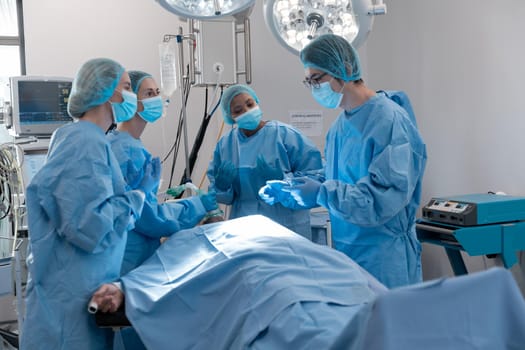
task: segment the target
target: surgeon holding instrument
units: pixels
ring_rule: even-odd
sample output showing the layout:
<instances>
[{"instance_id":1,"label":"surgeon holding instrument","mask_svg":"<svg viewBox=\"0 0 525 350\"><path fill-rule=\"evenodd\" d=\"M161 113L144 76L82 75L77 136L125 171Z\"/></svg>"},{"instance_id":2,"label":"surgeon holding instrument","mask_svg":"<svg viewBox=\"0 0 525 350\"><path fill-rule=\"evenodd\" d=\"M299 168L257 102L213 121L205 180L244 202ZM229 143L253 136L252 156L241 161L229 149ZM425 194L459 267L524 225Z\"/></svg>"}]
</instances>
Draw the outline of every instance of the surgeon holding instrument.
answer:
<instances>
[{"instance_id":1,"label":"surgeon holding instrument","mask_svg":"<svg viewBox=\"0 0 525 350\"><path fill-rule=\"evenodd\" d=\"M247 86L239 84L231 86L224 91L221 101L221 108L225 123L237 126L219 140L214 152L213 158L209 165L207 174L210 181L210 191L217 191L217 201L232 206L230 219L256 214L260 214L270 218L293 231L311 240L311 232L309 211L302 208L298 210L290 209L278 204L272 206L258 198L258 191L268 180L305 175L310 175L319 178L322 171L322 163L321 154L312 141L291 126L277 121L262 121L263 112L259 105L259 100L254 90Z\"/></svg>"},{"instance_id":2,"label":"surgeon holding instrument","mask_svg":"<svg viewBox=\"0 0 525 350\"><path fill-rule=\"evenodd\" d=\"M334 109L340 107L343 111L331 127L327 135L325 149L326 164L325 168L326 182L316 181L308 177L296 178L285 181L270 181L259 191L261 198L270 203L277 202L291 208L310 208L320 205L328 209L331 220L333 241L336 249L345 253L389 288L415 283L421 281L421 248L415 232L415 220L420 201L422 180L427 157L425 145L416 126L413 112L406 95L381 91L376 92L368 88L362 80L359 59L356 50L343 38L332 34L324 34L315 39L301 51L300 57L305 68L306 82L315 100L324 107Z\"/></svg>"},{"instance_id":3,"label":"surgeon holding instrument","mask_svg":"<svg viewBox=\"0 0 525 350\"><path fill-rule=\"evenodd\" d=\"M134 190L130 190L123 178L117 161L106 138L105 132L113 125L132 116L136 109L136 95L132 92L129 75L119 63L106 58L96 58L88 61L82 65L74 80L67 108L69 113L76 121L56 130L51 139L46 162L28 186L26 195L29 230L29 242L27 262L29 273L26 302L26 313L21 336L21 350L53 349L83 349L87 350L110 349L113 343L113 331L97 328L94 321L85 312L90 295L103 283L116 280L119 276L128 232L142 212L145 195L154 189L160 178L159 170L149 164L145 168L143 177Z\"/></svg>"}]
</instances>

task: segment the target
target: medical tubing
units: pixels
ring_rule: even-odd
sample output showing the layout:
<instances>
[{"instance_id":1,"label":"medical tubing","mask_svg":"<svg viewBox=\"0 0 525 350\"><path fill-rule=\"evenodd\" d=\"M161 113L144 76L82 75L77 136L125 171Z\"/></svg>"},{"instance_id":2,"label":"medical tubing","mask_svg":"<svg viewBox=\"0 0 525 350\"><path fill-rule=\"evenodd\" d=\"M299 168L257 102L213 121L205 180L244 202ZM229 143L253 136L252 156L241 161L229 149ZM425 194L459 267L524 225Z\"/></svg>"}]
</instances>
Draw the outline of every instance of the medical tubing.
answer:
<instances>
[{"instance_id":1,"label":"medical tubing","mask_svg":"<svg viewBox=\"0 0 525 350\"><path fill-rule=\"evenodd\" d=\"M217 136L215 142L216 143L219 141L222 136L224 129L225 124L224 120L222 120L220 128L217 133ZM220 105L223 93L223 87L221 87L221 94L219 99L215 107L210 115L214 115L213 114ZM202 187L207 176L206 172L204 172L202 176L201 180L199 183L199 187ZM214 153L210 154L210 161L213 157L213 154ZM225 209L228 210L228 207Z\"/></svg>"},{"instance_id":2,"label":"medical tubing","mask_svg":"<svg viewBox=\"0 0 525 350\"><path fill-rule=\"evenodd\" d=\"M180 95L181 99L181 107L183 123L182 124L183 128L184 148L184 152L186 168L185 171L186 181L191 181L191 175L189 171L189 149L187 119L187 100L182 90ZM179 48L179 73L182 77L184 70L184 57L182 44L182 40L179 40L179 36L182 36L182 27L179 27L179 34L177 37L177 41ZM189 67L195 63L191 61L189 66L188 64L188 69L190 69ZM190 83L194 83L192 80Z\"/></svg>"},{"instance_id":3,"label":"medical tubing","mask_svg":"<svg viewBox=\"0 0 525 350\"><path fill-rule=\"evenodd\" d=\"M172 164L170 174L168 187L172 186L173 177L174 175L175 165L178 154L178 152L180 145L182 129L182 109L179 116L179 121L176 138L173 146L168 154L165 158L165 161L169 156L169 155L173 150L176 146L176 149L172 159ZM183 85L181 90L184 91L186 104L188 100L191 87L187 78L182 79Z\"/></svg>"},{"instance_id":4,"label":"medical tubing","mask_svg":"<svg viewBox=\"0 0 525 350\"><path fill-rule=\"evenodd\" d=\"M205 113L204 115L191 151L189 162L190 170L190 174L194 173L193 172L196 161L209 125L210 120L220 104L220 101L222 97L223 92L223 88L221 86L221 93L218 101L210 113L207 112L208 88L206 88L205 105ZM185 182L184 176L181 180L181 184Z\"/></svg>"},{"instance_id":5,"label":"medical tubing","mask_svg":"<svg viewBox=\"0 0 525 350\"><path fill-rule=\"evenodd\" d=\"M208 126L209 120L207 113L208 95L208 87L206 87L205 92L205 103L204 110L205 112L200 126L198 131L190 153L187 165L189 167L189 171L185 168L181 179L180 184L187 182L186 174L188 173L190 174L190 178L191 177L200 147L205 134L207 126Z\"/></svg>"}]
</instances>

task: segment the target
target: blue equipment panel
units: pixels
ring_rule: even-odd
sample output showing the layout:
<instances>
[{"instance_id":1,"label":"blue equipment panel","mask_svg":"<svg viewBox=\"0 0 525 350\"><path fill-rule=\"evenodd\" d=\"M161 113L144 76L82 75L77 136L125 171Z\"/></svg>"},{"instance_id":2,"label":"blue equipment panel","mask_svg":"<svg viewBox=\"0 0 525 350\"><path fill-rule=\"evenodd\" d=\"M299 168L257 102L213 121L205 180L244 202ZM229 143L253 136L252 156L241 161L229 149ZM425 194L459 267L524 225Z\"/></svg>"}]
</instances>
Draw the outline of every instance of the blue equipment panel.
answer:
<instances>
[{"instance_id":1,"label":"blue equipment panel","mask_svg":"<svg viewBox=\"0 0 525 350\"><path fill-rule=\"evenodd\" d=\"M472 226L525 220L525 197L519 197L491 194L470 194L447 197L432 198L428 204L422 210L422 215L426 220L461 226Z\"/></svg>"},{"instance_id":2,"label":"blue equipment panel","mask_svg":"<svg viewBox=\"0 0 525 350\"><path fill-rule=\"evenodd\" d=\"M491 256L500 255L505 268L510 268L517 263L517 252L525 250L525 197L517 197L488 194L474 194L442 198L433 198L423 210L423 219L419 219L416 224L417 238L422 242L439 245L444 247L455 274L459 275L468 274L460 251L462 250L472 256L479 256L484 255Z\"/></svg>"}]
</instances>

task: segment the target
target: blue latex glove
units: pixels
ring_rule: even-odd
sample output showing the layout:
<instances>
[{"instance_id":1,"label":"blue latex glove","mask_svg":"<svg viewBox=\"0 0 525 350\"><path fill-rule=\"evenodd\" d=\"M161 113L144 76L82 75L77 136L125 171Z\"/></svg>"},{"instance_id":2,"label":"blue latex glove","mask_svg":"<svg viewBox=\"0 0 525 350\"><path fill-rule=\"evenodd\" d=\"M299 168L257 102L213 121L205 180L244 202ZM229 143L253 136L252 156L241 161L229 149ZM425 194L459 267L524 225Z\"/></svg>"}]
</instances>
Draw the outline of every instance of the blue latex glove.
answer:
<instances>
[{"instance_id":1,"label":"blue latex glove","mask_svg":"<svg viewBox=\"0 0 525 350\"><path fill-rule=\"evenodd\" d=\"M229 161L225 161L219 166L215 175L215 186L220 190L225 191L229 189L232 185L234 181L237 176L238 172L233 163Z\"/></svg>"},{"instance_id":2,"label":"blue latex glove","mask_svg":"<svg viewBox=\"0 0 525 350\"><path fill-rule=\"evenodd\" d=\"M153 191L158 187L160 181L161 171L161 167L160 160L157 156L150 161L146 163L144 167L144 174L142 179L139 185L138 184L138 189L142 190L145 193L149 193Z\"/></svg>"},{"instance_id":3,"label":"blue latex glove","mask_svg":"<svg viewBox=\"0 0 525 350\"><path fill-rule=\"evenodd\" d=\"M285 207L292 209L308 209L318 206L316 201L321 183L308 177L301 177L299 178L293 178L286 181L267 181L267 185L262 187L259 191L259 197L268 204L273 205L276 203L280 203Z\"/></svg>"},{"instance_id":4,"label":"blue latex glove","mask_svg":"<svg viewBox=\"0 0 525 350\"><path fill-rule=\"evenodd\" d=\"M317 197L321 184L321 182L312 179L308 177L302 177L298 178L292 178L292 185L290 189L290 193L300 207L307 208L312 208L318 206L317 201Z\"/></svg>"},{"instance_id":5,"label":"blue latex glove","mask_svg":"<svg viewBox=\"0 0 525 350\"><path fill-rule=\"evenodd\" d=\"M292 209L304 209L299 206L297 202L290 192L290 181L273 180L268 182L265 186L261 187L258 193L259 197L266 203L270 205L274 205L275 203L279 203L285 207Z\"/></svg>"},{"instance_id":6,"label":"blue latex glove","mask_svg":"<svg viewBox=\"0 0 525 350\"><path fill-rule=\"evenodd\" d=\"M276 166L274 167L268 164L262 155L257 156L256 171L258 175L262 177L265 181L272 180L279 180L283 179L283 172L281 168L279 159L276 160Z\"/></svg>"},{"instance_id":7,"label":"blue latex glove","mask_svg":"<svg viewBox=\"0 0 525 350\"><path fill-rule=\"evenodd\" d=\"M203 205L207 212L209 212L218 209L218 205L216 199L216 193L215 191L211 191L207 193L201 192L199 193L199 197Z\"/></svg>"}]
</instances>

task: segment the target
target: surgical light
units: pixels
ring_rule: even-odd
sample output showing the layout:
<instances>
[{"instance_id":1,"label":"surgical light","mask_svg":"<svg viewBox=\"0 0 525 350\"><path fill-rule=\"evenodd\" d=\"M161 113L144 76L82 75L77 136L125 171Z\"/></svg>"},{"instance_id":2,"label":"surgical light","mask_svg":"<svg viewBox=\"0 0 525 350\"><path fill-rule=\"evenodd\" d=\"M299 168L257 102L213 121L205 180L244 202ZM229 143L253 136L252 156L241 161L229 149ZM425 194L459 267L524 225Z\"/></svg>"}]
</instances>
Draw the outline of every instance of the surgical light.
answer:
<instances>
[{"instance_id":1,"label":"surgical light","mask_svg":"<svg viewBox=\"0 0 525 350\"><path fill-rule=\"evenodd\" d=\"M365 40L372 27L374 15L386 14L386 7L381 0L377 0L374 5L371 0L264 0L264 16L266 24L279 43L292 52L296 54L314 38L322 34L331 33L339 35L347 39L355 47L359 47Z\"/></svg>"},{"instance_id":2,"label":"surgical light","mask_svg":"<svg viewBox=\"0 0 525 350\"><path fill-rule=\"evenodd\" d=\"M178 15L181 17L202 20L207 20L219 17L227 16L231 16L244 11L249 11L255 3L255 0L157 0L159 4L169 11Z\"/></svg>"}]
</instances>

